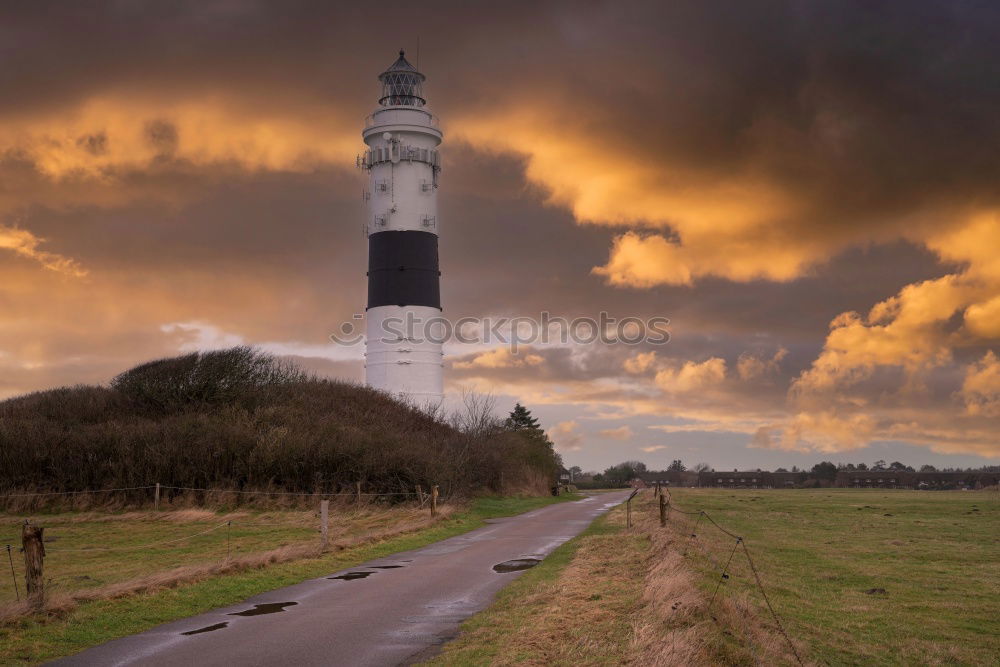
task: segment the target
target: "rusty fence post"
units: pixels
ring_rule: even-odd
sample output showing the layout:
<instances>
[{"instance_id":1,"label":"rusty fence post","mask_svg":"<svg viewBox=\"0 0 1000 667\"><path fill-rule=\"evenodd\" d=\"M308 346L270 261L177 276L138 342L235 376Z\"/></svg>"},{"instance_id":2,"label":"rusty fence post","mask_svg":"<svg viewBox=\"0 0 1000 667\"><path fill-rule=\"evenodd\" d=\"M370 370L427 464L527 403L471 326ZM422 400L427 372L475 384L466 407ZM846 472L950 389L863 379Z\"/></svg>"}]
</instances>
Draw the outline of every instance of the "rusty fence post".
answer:
<instances>
[{"instance_id":1,"label":"rusty fence post","mask_svg":"<svg viewBox=\"0 0 1000 667\"><path fill-rule=\"evenodd\" d=\"M431 492L431 506L430 510L432 518L437 516L437 505L439 493L439 489L437 485L433 485Z\"/></svg>"},{"instance_id":2,"label":"rusty fence post","mask_svg":"<svg viewBox=\"0 0 1000 667\"><path fill-rule=\"evenodd\" d=\"M661 528L662 527L666 526L667 517L666 506L666 499L664 495L660 495L659 500L659 516Z\"/></svg>"},{"instance_id":3,"label":"rusty fence post","mask_svg":"<svg viewBox=\"0 0 1000 667\"><path fill-rule=\"evenodd\" d=\"M27 598L32 606L39 610L43 605L44 595L43 562L45 554L43 539L44 527L32 525L26 520L22 527L22 545L25 561L25 577L27 593Z\"/></svg>"},{"instance_id":4,"label":"rusty fence post","mask_svg":"<svg viewBox=\"0 0 1000 667\"><path fill-rule=\"evenodd\" d=\"M11 571L13 584L15 589L16 596L16 600L20 602L20 597L16 574L13 562L12 555L12 547L8 544L6 548Z\"/></svg>"}]
</instances>

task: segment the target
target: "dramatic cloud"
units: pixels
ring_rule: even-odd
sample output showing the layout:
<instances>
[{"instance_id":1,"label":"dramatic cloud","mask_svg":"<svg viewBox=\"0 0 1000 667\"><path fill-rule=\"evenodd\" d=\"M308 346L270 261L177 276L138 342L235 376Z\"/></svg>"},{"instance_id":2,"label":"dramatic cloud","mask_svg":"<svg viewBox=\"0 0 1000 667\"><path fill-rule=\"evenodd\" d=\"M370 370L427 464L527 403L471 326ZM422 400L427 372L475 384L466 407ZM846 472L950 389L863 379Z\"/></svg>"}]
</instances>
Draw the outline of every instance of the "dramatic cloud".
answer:
<instances>
[{"instance_id":1,"label":"dramatic cloud","mask_svg":"<svg viewBox=\"0 0 1000 667\"><path fill-rule=\"evenodd\" d=\"M699 363L689 361L684 363L680 368L664 368L656 373L655 381L658 386L668 393L686 393L719 385L725 379L726 371L726 363L724 359L714 357L703 362Z\"/></svg>"},{"instance_id":2,"label":"dramatic cloud","mask_svg":"<svg viewBox=\"0 0 1000 667\"><path fill-rule=\"evenodd\" d=\"M994 417L1000 416L1000 361L991 350L978 362L967 367L965 376L961 389L961 394L964 400L967 413L971 415L982 415Z\"/></svg>"},{"instance_id":3,"label":"dramatic cloud","mask_svg":"<svg viewBox=\"0 0 1000 667\"><path fill-rule=\"evenodd\" d=\"M259 101L217 98L202 98L190 100L148 99L125 96L92 97L71 108L33 117L15 125L0 125L0 146L31 162L41 174L59 180L70 178L107 179L126 171L145 170L165 160L178 160L194 165L234 164L246 170L310 171L318 165L343 162L357 147L356 135L349 131L352 119L337 116L336 109L299 106L290 115L286 106L269 106Z\"/></svg>"},{"instance_id":4,"label":"dramatic cloud","mask_svg":"<svg viewBox=\"0 0 1000 667\"><path fill-rule=\"evenodd\" d=\"M446 134L441 194L443 296L446 316L597 316L669 317L669 345L528 344L515 355L502 346L448 344L445 375L451 389L469 385L542 410L560 449L597 468L615 462L649 426L668 442L637 449L648 455L751 462L756 457L913 446L979 463L1000 458L997 342L1000 337L1000 161L1000 89L995 85L1000 8L982 3L781 2L745 4L707 2L548 2L388 4L379 9L407 28L404 45L428 76L427 94ZM376 102L375 76L400 47L372 34L369 14L341 3L185 1L166 3L6 4L1 17L0 199L0 397L60 384L105 381L123 368L148 358L237 341L258 344L325 374L360 379L363 348L329 344L329 334L364 311L363 178L353 169L364 119Z\"/></svg>"}]
</instances>

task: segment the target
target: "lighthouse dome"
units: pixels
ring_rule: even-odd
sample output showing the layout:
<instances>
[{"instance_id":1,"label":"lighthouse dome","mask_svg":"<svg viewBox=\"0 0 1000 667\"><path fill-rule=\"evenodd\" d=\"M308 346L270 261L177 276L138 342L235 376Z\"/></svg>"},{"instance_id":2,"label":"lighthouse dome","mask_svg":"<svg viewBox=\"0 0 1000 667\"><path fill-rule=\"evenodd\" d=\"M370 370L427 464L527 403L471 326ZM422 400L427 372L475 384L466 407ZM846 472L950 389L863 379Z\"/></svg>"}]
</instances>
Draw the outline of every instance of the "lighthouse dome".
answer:
<instances>
[{"instance_id":1,"label":"lighthouse dome","mask_svg":"<svg viewBox=\"0 0 1000 667\"><path fill-rule=\"evenodd\" d=\"M382 95L379 102L382 106L408 106L423 107L426 102L422 95L422 84L425 78L405 57L405 52L401 49L399 53L399 58L385 71L378 77L382 85Z\"/></svg>"}]
</instances>

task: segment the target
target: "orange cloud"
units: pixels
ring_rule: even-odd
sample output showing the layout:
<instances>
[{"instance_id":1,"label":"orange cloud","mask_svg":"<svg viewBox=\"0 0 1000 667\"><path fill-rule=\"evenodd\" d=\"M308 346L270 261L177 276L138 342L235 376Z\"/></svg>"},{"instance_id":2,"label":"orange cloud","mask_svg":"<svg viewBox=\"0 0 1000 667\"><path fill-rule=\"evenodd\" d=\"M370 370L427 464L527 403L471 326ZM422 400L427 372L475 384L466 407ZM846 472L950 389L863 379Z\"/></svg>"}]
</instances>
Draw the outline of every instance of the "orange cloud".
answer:
<instances>
[{"instance_id":1,"label":"orange cloud","mask_svg":"<svg viewBox=\"0 0 1000 667\"><path fill-rule=\"evenodd\" d=\"M583 449L583 435L578 431L579 425L575 420L570 420L557 423L556 425L547 431L547 434L554 443L560 452L574 452Z\"/></svg>"},{"instance_id":2,"label":"orange cloud","mask_svg":"<svg viewBox=\"0 0 1000 667\"><path fill-rule=\"evenodd\" d=\"M606 429L599 431L599 434L605 437L617 440L628 440L633 437L634 433L628 425L626 425L616 428Z\"/></svg>"},{"instance_id":3,"label":"orange cloud","mask_svg":"<svg viewBox=\"0 0 1000 667\"><path fill-rule=\"evenodd\" d=\"M950 363L956 346L973 344L996 338L995 332L1000 331L1000 312L994 304L1000 291L1000 262L992 249L1000 247L1000 219L996 213L984 213L972 217L961 228L934 236L928 243L943 259L966 264L961 272L906 286L898 294L875 305L865 317L853 312L844 312L833 320L823 350L812 366L795 381L792 392L799 395L836 390L868 378L875 368L883 366L901 367L906 371L910 382L916 382L923 371ZM957 331L951 330L948 325L957 313L964 313L964 329Z\"/></svg>"},{"instance_id":4,"label":"orange cloud","mask_svg":"<svg viewBox=\"0 0 1000 667\"><path fill-rule=\"evenodd\" d=\"M514 368L536 366L544 364L544 358L536 354L513 354L509 348L496 348L478 355L469 361L457 361L453 364L456 369L487 369Z\"/></svg>"},{"instance_id":5,"label":"orange cloud","mask_svg":"<svg viewBox=\"0 0 1000 667\"><path fill-rule=\"evenodd\" d=\"M960 393L964 400L967 413L971 415L979 415L994 417L1000 416L1000 360L993 351L988 351L980 361L967 367L965 376Z\"/></svg>"},{"instance_id":6,"label":"orange cloud","mask_svg":"<svg viewBox=\"0 0 1000 667\"><path fill-rule=\"evenodd\" d=\"M28 230L0 225L0 249L10 250L20 256L36 261L48 270L79 278L86 276L88 272L76 261L58 254L42 250L38 247L46 241L37 237Z\"/></svg>"},{"instance_id":7,"label":"orange cloud","mask_svg":"<svg viewBox=\"0 0 1000 667\"><path fill-rule=\"evenodd\" d=\"M787 356L788 350L780 347L770 359L762 358L758 356L748 353L741 354L737 361L737 371L741 380L746 381L754 380L769 375L778 373L780 370L780 362Z\"/></svg>"},{"instance_id":8,"label":"orange cloud","mask_svg":"<svg viewBox=\"0 0 1000 667\"><path fill-rule=\"evenodd\" d=\"M197 165L232 163L249 170L306 171L320 164L349 164L360 144L355 129L359 119L337 119L334 110L300 104L292 114L287 109L227 96L167 100L108 94L95 96L74 107L17 118L7 118L0 125L0 150L11 151L31 161L40 172L56 180L79 176L106 180L119 170L142 170L167 157Z\"/></svg>"},{"instance_id":9,"label":"orange cloud","mask_svg":"<svg viewBox=\"0 0 1000 667\"><path fill-rule=\"evenodd\" d=\"M594 270L614 285L644 287L662 284L688 285L708 275L738 280L765 279L785 281L800 276L808 266L829 256L829 246L790 230L775 229L774 220L797 218L802 205L787 191L748 171L721 175L686 168L667 155L645 160L616 145L607 145L585 126L577 127L559 111L518 108L488 118L482 114L452 118L448 132L481 151L512 152L526 156L526 178L544 188L549 203L569 208L578 220L590 223L672 229L679 240L670 240L660 235L623 234L616 239L607 264ZM554 117L559 117L559 127L550 126Z\"/></svg>"},{"instance_id":10,"label":"orange cloud","mask_svg":"<svg viewBox=\"0 0 1000 667\"><path fill-rule=\"evenodd\" d=\"M645 372L655 364L657 359L657 355L655 351L649 351L651 352L639 353L625 360L623 364L625 370L631 374L641 374Z\"/></svg>"},{"instance_id":11,"label":"orange cloud","mask_svg":"<svg viewBox=\"0 0 1000 667\"><path fill-rule=\"evenodd\" d=\"M726 371L726 361L720 358L714 357L700 363L686 362L678 369L674 368L664 368L658 371L655 377L655 384L668 393L685 393L710 387L719 384L725 379Z\"/></svg>"}]
</instances>

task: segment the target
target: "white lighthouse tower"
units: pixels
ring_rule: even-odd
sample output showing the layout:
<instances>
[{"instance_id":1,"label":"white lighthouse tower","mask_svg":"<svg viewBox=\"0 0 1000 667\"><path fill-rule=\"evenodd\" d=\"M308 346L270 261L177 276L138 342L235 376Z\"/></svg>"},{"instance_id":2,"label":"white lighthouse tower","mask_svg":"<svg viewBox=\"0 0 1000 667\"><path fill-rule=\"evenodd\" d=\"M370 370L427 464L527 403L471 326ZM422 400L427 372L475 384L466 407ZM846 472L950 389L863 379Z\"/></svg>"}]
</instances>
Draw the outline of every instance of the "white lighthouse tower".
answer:
<instances>
[{"instance_id":1,"label":"white lighthouse tower","mask_svg":"<svg viewBox=\"0 0 1000 667\"><path fill-rule=\"evenodd\" d=\"M366 236L369 244L368 287L365 372L367 385L402 396L421 406L439 403L442 397L443 352L440 344L424 337L428 322L436 321L441 313L439 279L437 194L440 159L438 148L443 138L435 117L427 110L421 87L426 77L408 62L402 49L396 62L378 77L382 88L378 109L366 119L363 137L368 149L358 160L359 166L368 172Z\"/></svg>"}]
</instances>

